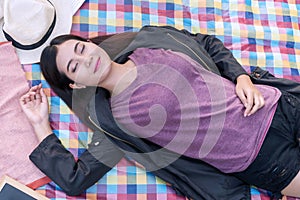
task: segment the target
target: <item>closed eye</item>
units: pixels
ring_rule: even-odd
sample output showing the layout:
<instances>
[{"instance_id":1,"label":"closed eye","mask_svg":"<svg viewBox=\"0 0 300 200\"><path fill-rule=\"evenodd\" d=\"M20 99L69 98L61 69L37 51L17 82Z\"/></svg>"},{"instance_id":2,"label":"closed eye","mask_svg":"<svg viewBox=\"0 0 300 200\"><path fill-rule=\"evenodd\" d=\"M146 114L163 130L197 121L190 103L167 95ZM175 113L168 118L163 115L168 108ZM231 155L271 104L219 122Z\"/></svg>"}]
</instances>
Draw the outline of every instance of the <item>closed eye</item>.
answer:
<instances>
[{"instance_id":1,"label":"closed eye","mask_svg":"<svg viewBox=\"0 0 300 200\"><path fill-rule=\"evenodd\" d=\"M85 45L83 43L81 49L80 53L83 54L83 53L85 49Z\"/></svg>"},{"instance_id":2,"label":"closed eye","mask_svg":"<svg viewBox=\"0 0 300 200\"><path fill-rule=\"evenodd\" d=\"M76 63L74 67L72 69L72 73L75 73L77 69L78 65L78 63Z\"/></svg>"},{"instance_id":3,"label":"closed eye","mask_svg":"<svg viewBox=\"0 0 300 200\"><path fill-rule=\"evenodd\" d=\"M79 54L83 54L83 53L85 49L85 44L81 42L77 42L75 45L74 50L75 53Z\"/></svg>"}]
</instances>

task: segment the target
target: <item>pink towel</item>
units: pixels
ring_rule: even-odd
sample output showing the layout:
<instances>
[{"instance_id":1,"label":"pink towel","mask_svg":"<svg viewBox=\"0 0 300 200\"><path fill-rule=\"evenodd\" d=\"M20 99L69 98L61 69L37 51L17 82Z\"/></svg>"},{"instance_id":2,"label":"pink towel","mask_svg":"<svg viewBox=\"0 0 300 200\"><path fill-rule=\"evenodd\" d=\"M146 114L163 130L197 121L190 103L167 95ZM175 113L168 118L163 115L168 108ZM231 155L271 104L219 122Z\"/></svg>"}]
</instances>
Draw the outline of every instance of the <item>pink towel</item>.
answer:
<instances>
[{"instance_id":1,"label":"pink towel","mask_svg":"<svg viewBox=\"0 0 300 200\"><path fill-rule=\"evenodd\" d=\"M44 184L48 181L44 174L37 168L34 165L29 159L29 155L34 148L38 145L38 141L35 135L32 127L25 115L22 111L19 102L19 97L29 90L29 86L25 76L25 73L22 68L14 48L10 42L0 44L0 124L0 178L5 174L15 179L24 184L31 186L34 188L38 187Z\"/></svg>"}]
</instances>

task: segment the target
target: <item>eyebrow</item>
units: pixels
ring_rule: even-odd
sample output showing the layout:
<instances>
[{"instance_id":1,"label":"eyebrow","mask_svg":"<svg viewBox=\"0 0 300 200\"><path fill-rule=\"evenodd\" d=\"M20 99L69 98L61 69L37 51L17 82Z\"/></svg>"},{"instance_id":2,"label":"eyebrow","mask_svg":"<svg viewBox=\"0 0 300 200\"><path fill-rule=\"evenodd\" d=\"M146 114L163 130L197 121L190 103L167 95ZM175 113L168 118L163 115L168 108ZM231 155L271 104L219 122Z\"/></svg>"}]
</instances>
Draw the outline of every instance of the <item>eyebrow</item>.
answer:
<instances>
[{"instance_id":1,"label":"eyebrow","mask_svg":"<svg viewBox=\"0 0 300 200\"><path fill-rule=\"evenodd\" d=\"M74 53L78 52L77 51L78 46L80 42L77 42L74 47ZM67 65L67 71L69 72L70 65L72 61L73 60L70 60Z\"/></svg>"}]
</instances>

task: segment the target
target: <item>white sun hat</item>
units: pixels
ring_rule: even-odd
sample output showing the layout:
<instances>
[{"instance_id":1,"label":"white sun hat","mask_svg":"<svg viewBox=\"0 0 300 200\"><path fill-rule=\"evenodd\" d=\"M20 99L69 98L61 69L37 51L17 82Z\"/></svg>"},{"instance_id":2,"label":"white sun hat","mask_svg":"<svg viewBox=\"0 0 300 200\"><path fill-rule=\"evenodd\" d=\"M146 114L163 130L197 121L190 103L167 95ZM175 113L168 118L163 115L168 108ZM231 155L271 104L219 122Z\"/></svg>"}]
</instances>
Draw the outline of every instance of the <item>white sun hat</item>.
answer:
<instances>
[{"instance_id":1,"label":"white sun hat","mask_svg":"<svg viewBox=\"0 0 300 200\"><path fill-rule=\"evenodd\" d=\"M0 28L1 26L0 35L0 42L11 41L17 52L21 64L30 64L39 62L40 56L42 51L50 42L56 36L70 33L72 24L72 19L73 15L84 1L85 0L0 0L3 3L0 6Z\"/></svg>"}]
</instances>

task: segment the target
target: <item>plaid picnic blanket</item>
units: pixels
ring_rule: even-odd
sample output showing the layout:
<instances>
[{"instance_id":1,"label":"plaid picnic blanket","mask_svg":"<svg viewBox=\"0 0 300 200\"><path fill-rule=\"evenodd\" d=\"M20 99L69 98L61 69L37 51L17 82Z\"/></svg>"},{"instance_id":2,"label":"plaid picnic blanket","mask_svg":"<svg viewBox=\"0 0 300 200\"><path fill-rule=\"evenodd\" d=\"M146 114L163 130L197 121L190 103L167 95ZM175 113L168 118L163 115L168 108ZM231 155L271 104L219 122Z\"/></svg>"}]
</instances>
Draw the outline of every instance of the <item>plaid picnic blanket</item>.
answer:
<instances>
[{"instance_id":1,"label":"plaid picnic blanket","mask_svg":"<svg viewBox=\"0 0 300 200\"><path fill-rule=\"evenodd\" d=\"M198 32L215 35L224 42L225 46L230 49L236 58L248 72L257 65L277 76L300 81L299 71L300 67L300 34L299 30L300 22L300 0L204 0L200 1L194 0L112 0L107 1L101 0L87 0L73 17L72 33L85 37L93 37L106 34L136 31L144 25L171 25L181 29L186 29L192 32ZM168 184L146 171L135 162L129 159L122 159L120 163L116 166L94 185L79 197L69 197L64 194L59 187L52 182L36 190L52 199L120 199L118 200L129 199L135 200L140 199L158 200L186 199L175 194ZM90 139L91 133L68 108L62 100L54 94L41 76L38 64L23 66L29 81L34 85L42 82L51 103L50 120L55 133L66 147L77 157L84 151ZM251 187L252 200L261 200L270 199L268 192Z\"/></svg>"}]
</instances>

